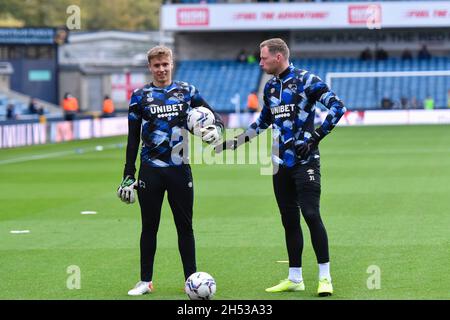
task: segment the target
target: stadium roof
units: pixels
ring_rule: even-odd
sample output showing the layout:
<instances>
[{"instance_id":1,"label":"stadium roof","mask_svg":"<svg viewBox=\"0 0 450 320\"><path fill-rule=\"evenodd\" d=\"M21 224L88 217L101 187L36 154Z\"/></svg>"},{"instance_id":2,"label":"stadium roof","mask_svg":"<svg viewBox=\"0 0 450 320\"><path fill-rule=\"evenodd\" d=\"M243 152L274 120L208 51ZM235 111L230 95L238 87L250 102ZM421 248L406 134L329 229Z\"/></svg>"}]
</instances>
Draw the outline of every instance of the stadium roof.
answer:
<instances>
[{"instance_id":1,"label":"stadium roof","mask_svg":"<svg viewBox=\"0 0 450 320\"><path fill-rule=\"evenodd\" d=\"M71 32L69 36L69 43L75 43L90 42L102 40L121 40L132 41L155 42L162 42L168 44L173 43L173 38L169 33L162 34L156 31L150 32L132 32L113 30L107 31L80 32Z\"/></svg>"}]
</instances>

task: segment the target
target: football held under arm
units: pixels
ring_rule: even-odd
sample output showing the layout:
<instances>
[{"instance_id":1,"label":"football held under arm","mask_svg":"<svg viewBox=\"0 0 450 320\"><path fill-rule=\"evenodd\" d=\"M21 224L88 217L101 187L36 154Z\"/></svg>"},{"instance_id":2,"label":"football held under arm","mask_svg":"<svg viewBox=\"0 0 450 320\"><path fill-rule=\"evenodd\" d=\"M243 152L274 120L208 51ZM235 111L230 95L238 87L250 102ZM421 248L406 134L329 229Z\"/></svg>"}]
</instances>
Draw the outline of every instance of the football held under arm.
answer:
<instances>
[{"instance_id":1,"label":"football held under arm","mask_svg":"<svg viewBox=\"0 0 450 320\"><path fill-rule=\"evenodd\" d=\"M203 107L207 108L213 112L215 119L215 125L218 126L223 132L224 126L224 125L223 121L221 117L207 102L199 93L197 89L194 89L194 93L191 99L191 107L195 108L198 107Z\"/></svg>"},{"instance_id":2,"label":"football held under arm","mask_svg":"<svg viewBox=\"0 0 450 320\"><path fill-rule=\"evenodd\" d=\"M214 124L205 127L200 129L202 136L202 140L207 143L214 145L218 143L221 138L224 129L224 125L223 121L218 113L214 111L214 110L198 92L195 88L194 93L191 100L191 107L196 108L202 107L206 108L212 112L214 116Z\"/></svg>"}]
</instances>

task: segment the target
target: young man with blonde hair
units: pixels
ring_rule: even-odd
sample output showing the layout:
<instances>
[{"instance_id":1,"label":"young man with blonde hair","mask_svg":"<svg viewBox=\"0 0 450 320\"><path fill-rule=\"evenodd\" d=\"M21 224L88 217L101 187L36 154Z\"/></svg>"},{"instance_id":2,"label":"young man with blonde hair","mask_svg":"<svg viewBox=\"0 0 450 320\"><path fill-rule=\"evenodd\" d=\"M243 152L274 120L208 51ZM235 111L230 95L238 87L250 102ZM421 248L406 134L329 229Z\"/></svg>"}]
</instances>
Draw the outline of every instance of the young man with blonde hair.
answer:
<instances>
[{"instance_id":1,"label":"young man with blonde hair","mask_svg":"<svg viewBox=\"0 0 450 320\"><path fill-rule=\"evenodd\" d=\"M295 68L289 61L289 48L282 39L274 38L260 43L260 66L265 72L274 76L266 84L264 90L264 104L259 118L242 134L215 148L217 152L226 149L234 149L253 138L271 125L274 139L272 156L274 167L273 186L284 229L289 261L289 269L288 278L276 285L265 290L269 292L300 291L305 290L302 273L302 264L303 238L300 223L300 210L308 226L319 269L319 283L317 293L321 296L331 295L333 291L331 280L327 232L321 218L319 209L321 188L321 180L318 144L335 126L346 110L342 102L319 77L305 70ZM323 123L317 128L314 127L315 105L318 100L330 110Z\"/></svg>"},{"instance_id":2,"label":"young man with blonde hair","mask_svg":"<svg viewBox=\"0 0 450 320\"><path fill-rule=\"evenodd\" d=\"M167 190L169 203L173 214L178 236L178 246L182 261L185 281L196 269L195 243L192 225L193 207L193 179L187 156L183 152L188 150L187 146L186 121L190 109L202 106L211 109L215 116L215 124L204 129L202 140L213 145L219 141L223 127L223 123L219 115L215 113L193 85L180 81L172 81L173 57L171 49L164 46L156 46L148 51L148 67L153 77L153 81L141 88L134 91L129 105L128 122L129 127L125 166L122 181L117 192L120 199L129 204L135 202L134 188L136 188L141 211L142 229L140 240L140 261L141 265L140 280L127 294L132 295L141 295L153 291L153 268L162 203ZM141 161L138 180L135 179L135 164L141 138L142 145L140 157Z\"/></svg>"}]
</instances>

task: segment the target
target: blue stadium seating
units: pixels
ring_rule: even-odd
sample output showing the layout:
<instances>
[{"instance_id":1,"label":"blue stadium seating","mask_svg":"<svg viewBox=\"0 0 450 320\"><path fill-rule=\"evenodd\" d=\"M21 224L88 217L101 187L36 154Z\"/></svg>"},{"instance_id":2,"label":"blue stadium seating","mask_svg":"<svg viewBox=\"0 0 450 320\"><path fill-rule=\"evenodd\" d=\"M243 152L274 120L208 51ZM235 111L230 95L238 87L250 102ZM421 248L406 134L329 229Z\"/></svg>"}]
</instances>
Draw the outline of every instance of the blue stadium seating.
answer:
<instances>
[{"instance_id":1,"label":"blue stadium seating","mask_svg":"<svg viewBox=\"0 0 450 320\"><path fill-rule=\"evenodd\" d=\"M381 99L385 96L398 103L402 97L410 98L414 97L422 102L428 94L434 98L436 107L447 107L447 93L450 88L450 76L437 76L423 77L416 76L414 77L363 78L349 78L333 79L332 84L332 90L338 94L348 107L350 109L370 109L379 108ZM306 69L316 74L325 80L327 72L351 72L394 71L421 71L450 70L450 59L446 57L435 57L428 60L402 60L398 58L393 58L383 61L361 61L357 59L349 58L317 59L298 59L293 61L296 67Z\"/></svg>"},{"instance_id":2,"label":"blue stadium seating","mask_svg":"<svg viewBox=\"0 0 450 320\"><path fill-rule=\"evenodd\" d=\"M257 63L253 64L242 63L226 60L224 61L181 61L177 63L175 79L188 82L194 85L208 102L212 106L219 111L231 112L235 110L235 105L230 101L237 93L240 97L240 103L241 109L245 108L246 99L251 90L258 89L261 75L260 69Z\"/></svg>"},{"instance_id":3,"label":"blue stadium seating","mask_svg":"<svg viewBox=\"0 0 450 320\"><path fill-rule=\"evenodd\" d=\"M430 94L435 100L435 107L447 107L447 93L450 88L450 76L443 76L417 77L361 78L353 78L333 79L332 88L345 103L349 109L371 109L380 108L380 102L385 95L399 105L401 97L410 98L414 97L421 102ZM233 112L235 107L229 100L237 93L241 96L241 110L245 109L246 98L250 90L258 88L261 75L260 67L256 64L244 64L231 61L183 61L178 63L175 79L187 81L198 87L200 92L210 104L220 111ZM415 71L450 70L450 58L444 57L435 57L428 60L402 60L394 57L384 61L362 61L352 58L310 59L296 59L292 61L296 67L308 70L318 75L325 81L327 72L356 72L379 71Z\"/></svg>"},{"instance_id":4,"label":"blue stadium seating","mask_svg":"<svg viewBox=\"0 0 450 320\"><path fill-rule=\"evenodd\" d=\"M235 111L235 106L231 100L237 93L240 97L240 108L244 111L247 96L251 90L258 89L262 73L257 63L253 64L241 63L229 60L219 61L200 61L181 61L177 63L175 79L190 82L198 88L201 94L216 110L224 112L231 112ZM414 97L422 102L428 94L434 97L436 107L447 107L447 93L450 88L450 76L434 76L427 77L355 78L333 79L332 88L345 103L349 109L372 109L379 108L381 100L385 95L398 104L402 97ZM316 74L325 80L327 72L356 72L379 71L413 71L436 70L450 70L450 58L444 57L435 57L428 60L402 60L398 58L393 58L383 61L362 61L352 58L310 59L296 59L292 61L296 67L306 69ZM9 100L0 93L0 118L5 117L7 104L14 103L16 114L28 114L27 104Z\"/></svg>"}]
</instances>

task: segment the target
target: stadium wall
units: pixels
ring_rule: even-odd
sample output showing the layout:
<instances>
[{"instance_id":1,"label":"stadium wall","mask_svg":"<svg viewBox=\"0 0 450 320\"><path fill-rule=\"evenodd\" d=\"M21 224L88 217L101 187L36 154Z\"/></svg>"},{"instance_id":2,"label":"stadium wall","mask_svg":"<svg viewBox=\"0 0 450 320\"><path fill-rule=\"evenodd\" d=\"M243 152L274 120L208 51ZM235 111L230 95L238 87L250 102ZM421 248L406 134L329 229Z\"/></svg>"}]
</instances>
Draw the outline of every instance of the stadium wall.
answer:
<instances>
[{"instance_id":1,"label":"stadium wall","mask_svg":"<svg viewBox=\"0 0 450 320\"><path fill-rule=\"evenodd\" d=\"M128 124L127 117L116 117L114 118L102 118L75 120L71 122L65 121L53 121L45 123L34 122L24 123L0 123L0 149L51 143L123 135L127 134L128 130ZM380 110L362 111L347 111L338 124L340 126L389 125L409 125L432 124L450 124L450 109L446 110L396 110L384 111ZM238 128L247 127L251 122L255 121L259 114L239 113L223 114L224 123L226 128ZM317 112L315 122L318 124L322 123L328 113L325 111Z\"/></svg>"},{"instance_id":2,"label":"stadium wall","mask_svg":"<svg viewBox=\"0 0 450 320\"><path fill-rule=\"evenodd\" d=\"M450 109L445 109L441 110L391 110L387 111L381 110L357 111L347 111L338 123L338 126L355 126L378 125L420 125L443 124L450 124ZM226 126L228 128L238 128L245 127L256 120L259 114L240 113L242 114L233 113L228 115ZM321 125L327 116L327 111L316 111L315 125Z\"/></svg>"},{"instance_id":3,"label":"stadium wall","mask_svg":"<svg viewBox=\"0 0 450 320\"><path fill-rule=\"evenodd\" d=\"M127 117L116 117L114 118L101 118L76 120L71 122L67 121L34 122L30 121L25 123L7 123L9 122L0 123L0 149L51 143L56 143L68 141L105 137L128 134L128 124Z\"/></svg>"},{"instance_id":4,"label":"stadium wall","mask_svg":"<svg viewBox=\"0 0 450 320\"><path fill-rule=\"evenodd\" d=\"M244 31L242 32L180 32L175 34L174 48L175 52L175 60L227 60L236 58L241 50L246 50L246 54L258 52L257 57L259 57L259 44L266 39L274 37L281 37L287 39L289 38L289 31L269 32L249 32Z\"/></svg>"},{"instance_id":5,"label":"stadium wall","mask_svg":"<svg viewBox=\"0 0 450 320\"><path fill-rule=\"evenodd\" d=\"M290 47L292 58L323 58L346 57L359 58L361 52L367 48L374 50L381 47L388 52L390 57L400 57L405 49L409 49L415 57L422 46L426 45L434 56L447 56L450 49L450 28L417 28L415 29L352 30L301 30L269 31L215 32L181 32L175 33L175 60L214 60L235 59L241 50L245 50L247 54L252 53L259 55L259 44L264 40L274 37L280 37L286 40Z\"/></svg>"}]
</instances>

